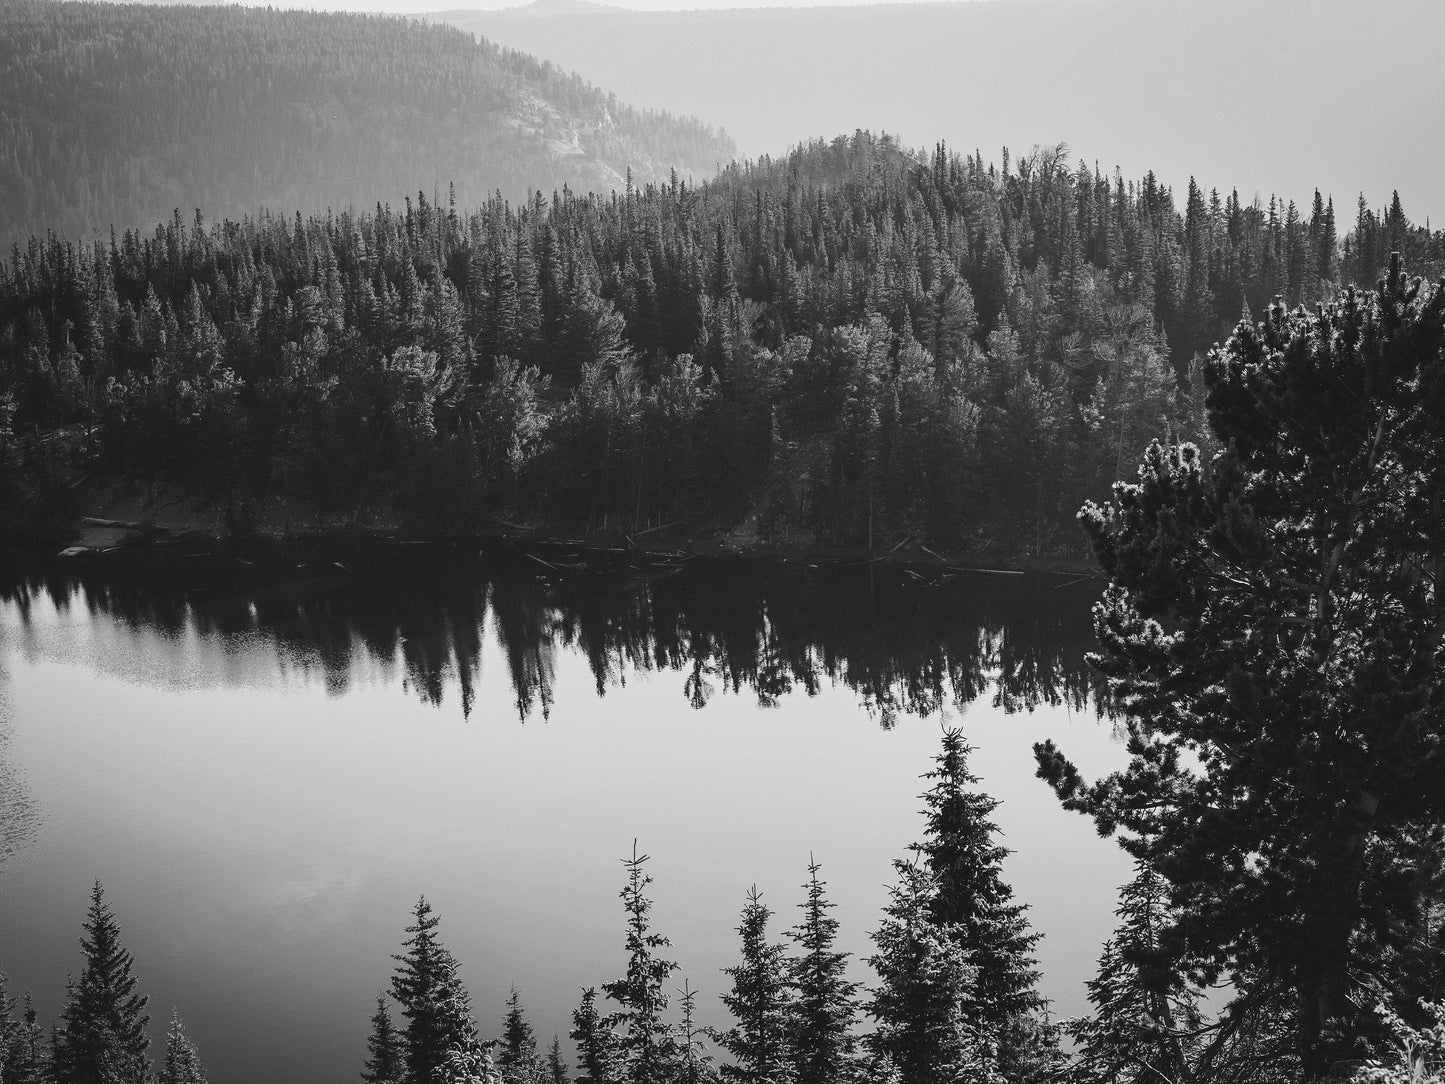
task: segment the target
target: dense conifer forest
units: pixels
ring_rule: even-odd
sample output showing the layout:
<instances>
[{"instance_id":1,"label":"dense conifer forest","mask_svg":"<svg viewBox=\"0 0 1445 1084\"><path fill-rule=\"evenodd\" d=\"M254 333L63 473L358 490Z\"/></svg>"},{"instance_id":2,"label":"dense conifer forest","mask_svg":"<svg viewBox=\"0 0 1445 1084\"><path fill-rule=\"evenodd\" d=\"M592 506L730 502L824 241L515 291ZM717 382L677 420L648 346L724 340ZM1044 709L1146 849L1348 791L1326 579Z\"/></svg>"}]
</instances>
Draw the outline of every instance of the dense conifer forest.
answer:
<instances>
[{"instance_id":1,"label":"dense conifer forest","mask_svg":"<svg viewBox=\"0 0 1445 1084\"><path fill-rule=\"evenodd\" d=\"M1438 277L1443 238L1409 223L1398 196L1382 213L1360 204L1344 237L1332 203L1247 205L1191 185L1180 206L1154 179L1106 178L1049 148L993 166L939 149L922 161L863 132L691 185L681 182L461 210L420 197L401 211L169 224L80 247L51 236L17 252L0 279L7 500L59 512L68 464L176 489L227 510L232 530L279 505L306 522L399 519L415 529L470 529L498 517L533 517L558 529L639 531L678 520L873 549L913 539L952 549L1030 556L1092 553L1109 584L1094 611L1099 702L1119 714L1127 765L1093 782L1051 741L1033 746L1039 778L1137 860L1081 1019L1055 1022L1037 990L1036 935L1001 872L1005 854L960 732L946 731L923 797L923 838L898 862L862 991L842 979L818 866L809 867L790 948L772 934L773 907L748 890L723 1000L736 1024L704 1032L652 914L645 854L624 860L624 975L584 989L572 1021L580 1079L596 1084L839 1082L1420 1082L1445 1069L1445 845L1445 683L1445 287L1405 276L1402 258ZM375 1005L362 1078L375 1084L534 1084L568 1077L562 1053L541 1057L516 992L499 1042L478 1036L465 983L423 897ZM144 1007L116 922L97 884L81 944L86 959L47 1044L34 1014L0 997L1 1080L143 1083L150 1073ZM177 1020L163 1080L199 1080L199 1059ZM1088 679L1056 666L1037 691L1081 703Z\"/></svg>"},{"instance_id":2,"label":"dense conifer forest","mask_svg":"<svg viewBox=\"0 0 1445 1084\"><path fill-rule=\"evenodd\" d=\"M1086 556L1075 512L1128 477L1147 441L1172 434L1208 445L1200 359L1240 318L1332 297L1344 282L1373 283L1392 250L1426 274L1445 264L1445 238L1409 222L1398 196L1387 209L1254 200L1191 185L1185 193L1072 164L1064 148L1043 148L993 164L943 149L921 156L862 132L728 170L700 186L674 178L605 195L562 192L468 210L424 195L375 210L206 222L201 213L87 242L35 237L0 268L0 430L10 504L38 510L12 530L44 530L75 467L180 491L223 516L231 528L383 523L415 531L478 531L521 522L560 532L734 531L741 540L876 549L912 542L935 550L1019 559Z\"/></svg>"},{"instance_id":3,"label":"dense conifer forest","mask_svg":"<svg viewBox=\"0 0 1445 1084\"><path fill-rule=\"evenodd\" d=\"M629 168L639 180L666 180L671 169L708 177L736 153L727 136L691 120L635 109L551 65L453 29L400 18L268 9L11 0L0 7L0 245L52 230L83 239L114 226L148 228L178 207L188 216L198 206L214 217L254 214L260 207L305 213L399 199L418 189L444 194L453 179L470 206L499 190L512 199L565 183L586 191L624 185Z\"/></svg>"}]
</instances>

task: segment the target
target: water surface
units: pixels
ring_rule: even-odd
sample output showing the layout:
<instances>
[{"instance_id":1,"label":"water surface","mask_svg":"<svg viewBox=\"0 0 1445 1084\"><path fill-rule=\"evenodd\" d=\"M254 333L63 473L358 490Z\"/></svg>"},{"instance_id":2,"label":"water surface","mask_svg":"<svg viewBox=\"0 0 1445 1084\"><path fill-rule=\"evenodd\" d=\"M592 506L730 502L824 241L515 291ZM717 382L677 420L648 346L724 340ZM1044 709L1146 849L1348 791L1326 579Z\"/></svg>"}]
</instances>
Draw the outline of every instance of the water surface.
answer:
<instances>
[{"instance_id":1,"label":"water surface","mask_svg":"<svg viewBox=\"0 0 1445 1084\"><path fill-rule=\"evenodd\" d=\"M9 562L0 584L0 955L13 992L33 989L43 1020L59 1013L66 972L80 969L78 938L92 880L104 881L160 1037L173 1005L181 1011L216 1084L355 1081L363 1058L368 1017L418 893L431 899L472 994L483 1034L497 1035L508 989L515 983L542 1042L565 1030L581 988L618 977L624 969L620 858L637 845L651 856L655 922L699 997L704 1023L727 1023L717 995L737 954L736 916L752 883L777 912L776 930L795 922L810 852L822 865L846 950L868 954L894 860L920 835L919 794L943 724L963 726L982 786L998 799L1008 877L1042 933L1043 989L1061 1015L1078 1013L1128 863L1033 777L1032 742L1053 737L1091 774L1124 759L1088 700L1088 606L1098 588L1052 578L959 576L935 585L877 568L773 574L742 566L702 565L629 578L487 563L443 549L276 571L272 568L192 572L178 559L142 567Z\"/></svg>"}]
</instances>

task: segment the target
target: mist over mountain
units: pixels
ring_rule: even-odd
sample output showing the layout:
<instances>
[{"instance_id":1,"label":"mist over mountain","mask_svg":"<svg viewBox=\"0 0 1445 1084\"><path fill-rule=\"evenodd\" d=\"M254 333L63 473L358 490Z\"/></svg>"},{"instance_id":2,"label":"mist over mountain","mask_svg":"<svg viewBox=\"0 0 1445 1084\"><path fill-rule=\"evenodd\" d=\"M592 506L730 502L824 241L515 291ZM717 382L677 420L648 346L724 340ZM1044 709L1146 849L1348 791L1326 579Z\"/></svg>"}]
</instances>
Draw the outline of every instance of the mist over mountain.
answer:
<instances>
[{"instance_id":1,"label":"mist over mountain","mask_svg":"<svg viewBox=\"0 0 1445 1084\"><path fill-rule=\"evenodd\" d=\"M241 216L264 206L286 214L415 198L419 190L445 199L452 182L459 202L473 207L498 190L511 199L564 186L600 191L623 186L629 167L638 181L711 175L735 153L729 137L709 127L659 111L637 110L556 67L453 29L394 17L223 7L51 3L18 0L0 5L0 244L55 228L71 234L144 225L201 209L207 217Z\"/></svg>"},{"instance_id":2,"label":"mist over mountain","mask_svg":"<svg viewBox=\"0 0 1445 1084\"><path fill-rule=\"evenodd\" d=\"M443 11L437 18L556 62L635 103L694 114L726 127L746 154L778 154L802 140L865 128L893 133L907 145L929 145L941 138L964 152L1068 143L1074 156L1136 178L1151 169L1180 192L1194 175L1202 186L1308 201L1317 185L1346 207L1362 192L1378 207L1397 189L1414 219L1445 215L1445 145L1429 131L1445 89L1439 46L1445 39L1445 5L1432 0L1387 0L1366 6L1329 0L1223 0L1209 4L1156 0L985 0L974 2L700 11L574 13L565 18L521 18L518 12Z\"/></svg>"}]
</instances>

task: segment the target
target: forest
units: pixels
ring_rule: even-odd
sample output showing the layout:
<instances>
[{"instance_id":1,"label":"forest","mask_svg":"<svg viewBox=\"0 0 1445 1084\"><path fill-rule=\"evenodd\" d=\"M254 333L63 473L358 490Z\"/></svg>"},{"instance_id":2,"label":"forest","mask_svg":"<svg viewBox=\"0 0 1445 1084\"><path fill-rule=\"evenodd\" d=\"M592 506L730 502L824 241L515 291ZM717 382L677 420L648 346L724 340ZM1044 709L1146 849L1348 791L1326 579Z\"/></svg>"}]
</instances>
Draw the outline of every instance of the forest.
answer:
<instances>
[{"instance_id":1,"label":"forest","mask_svg":"<svg viewBox=\"0 0 1445 1084\"><path fill-rule=\"evenodd\" d=\"M902 860L868 960L877 981L862 991L842 981L818 867L809 868L800 922L777 941L771 907L750 893L739 917L740 956L723 997L735 1026L700 1036L651 911L644 854L625 863L625 975L587 988L572 1020L579 1079L593 1083L844 1082L1423 1081L1445 1071L1445 835L1445 598L1445 285L1430 285L1445 269L1442 235L1409 222L1400 199L1341 221L1332 202L1253 201L1105 176L1048 147L993 164L940 147L921 157L862 132L726 171L701 186L673 178L600 196L564 192L467 211L419 195L399 208L206 223L200 214L85 244L35 237L0 272L0 375L5 499L34 520L61 515L77 469L178 492L220 510L236 535L284 510L288 525L388 525L443 534L526 520L560 532L639 532L674 523L871 551L913 540L953 553L1091 557L1109 584L1093 613L1100 703L1118 714L1128 765L1092 781L1051 741L1033 746L1039 779L1136 860L1082 1019L1053 1021L1036 988L1035 935L1003 878L991 798L977 790L962 734L949 730L927 780L922 838ZM567 1067L538 1053L517 994L499 1044L477 1036L464 983L423 897L389 970L359 1065L370 1084L558 1080ZM48 1041L34 1013L4 1005L5 1081L143 1081L152 1070L132 964L98 885L81 942L86 964ZM163 1080L199 1080L198 1060L177 1022Z\"/></svg>"},{"instance_id":2,"label":"forest","mask_svg":"<svg viewBox=\"0 0 1445 1084\"><path fill-rule=\"evenodd\" d=\"M230 531L372 525L430 534L497 531L499 523L613 538L666 527L691 538L731 532L745 543L877 551L905 544L1011 562L1088 556L1074 516L1085 500L1103 500L1153 437L1178 436L1211 451L1200 372L1204 353L1242 318L1333 297L1345 283L1373 283L1392 251L1428 275L1445 266L1445 238L1408 220L1399 197L1377 212L1361 201L1343 221L1331 200L1249 202L1191 185L1181 200L1155 180L1103 176L1053 146L987 165L979 154L911 154L888 138L861 132L732 168L700 185L675 178L602 195L562 191L513 204L497 197L472 211L419 194L396 208L206 222L201 212L85 243L35 236L0 267L0 480L12 534L63 534L73 478L94 474L183 495Z\"/></svg>"},{"instance_id":3,"label":"forest","mask_svg":"<svg viewBox=\"0 0 1445 1084\"><path fill-rule=\"evenodd\" d=\"M511 199L564 182L588 191L622 185L629 169L641 180L666 180L671 169L708 177L736 154L729 137L690 119L628 107L606 92L531 56L475 39L470 33L401 18L235 6L179 6L14 0L0 10L0 246L51 230L83 240L113 227L147 229L179 207L188 215L197 206L216 218L253 214L259 209L311 212L399 199L420 188L444 194L453 178L470 204L500 191Z\"/></svg>"}]
</instances>

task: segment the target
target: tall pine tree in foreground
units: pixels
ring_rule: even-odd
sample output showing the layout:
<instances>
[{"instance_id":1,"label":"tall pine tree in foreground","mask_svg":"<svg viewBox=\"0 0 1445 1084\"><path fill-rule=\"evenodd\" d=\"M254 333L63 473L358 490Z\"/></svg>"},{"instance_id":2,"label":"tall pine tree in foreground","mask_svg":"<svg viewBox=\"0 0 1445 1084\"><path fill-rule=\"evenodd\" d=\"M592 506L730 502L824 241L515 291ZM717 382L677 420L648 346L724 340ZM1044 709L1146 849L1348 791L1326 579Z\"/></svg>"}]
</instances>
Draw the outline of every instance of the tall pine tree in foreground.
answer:
<instances>
[{"instance_id":1,"label":"tall pine tree in foreground","mask_svg":"<svg viewBox=\"0 0 1445 1084\"><path fill-rule=\"evenodd\" d=\"M793 995L789 1008L789 1052L795 1084L835 1084L852 1078L857 1040L853 1032L858 984L845 979L848 955L834 949L839 923L828 912L836 906L824 896L825 883L818 878L820 866L810 856L802 921L787 934L799 952L787 962Z\"/></svg>"},{"instance_id":2,"label":"tall pine tree in foreground","mask_svg":"<svg viewBox=\"0 0 1445 1084\"><path fill-rule=\"evenodd\" d=\"M393 957L397 964L392 981L392 993L407 1021L402 1033L406 1084L445 1084L449 1065L475 1062L480 1049L471 1015L469 995L459 979L457 962L435 933L440 920L433 914L429 903L422 896L414 909L414 924L407 927L406 952Z\"/></svg>"},{"instance_id":3,"label":"tall pine tree in foreground","mask_svg":"<svg viewBox=\"0 0 1445 1084\"><path fill-rule=\"evenodd\" d=\"M86 960L80 978L70 984L67 1001L54 1042L54 1073L57 1084L146 1084L151 1068L145 1009L147 999L135 992L136 981L132 973L133 957L120 943L120 928L105 900L100 881L95 882L81 945Z\"/></svg>"},{"instance_id":4,"label":"tall pine tree in foreground","mask_svg":"<svg viewBox=\"0 0 1445 1084\"><path fill-rule=\"evenodd\" d=\"M767 923L772 914L754 885L749 892L738 929L742 942L742 962L724 970L732 979L732 990L721 997L737 1023L725 1032L714 1032L715 1041L734 1058L732 1063L721 1066L723 1079L744 1084L775 1084L786 1079L789 995L783 947L767 941Z\"/></svg>"},{"instance_id":5,"label":"tall pine tree in foreground","mask_svg":"<svg viewBox=\"0 0 1445 1084\"><path fill-rule=\"evenodd\" d=\"M628 872L628 882L620 894L628 916L626 944L629 965L625 977L603 985L603 991L621 1007L609 1019L608 1023L621 1028L620 1045L628 1084L671 1084L679 1056L675 1038L663 1017L670 1002L663 985L676 969L676 963L658 956L658 950L671 946L668 937L651 932L649 916L652 906L644 891L653 879L642 871L650 855L638 856L635 843L632 858L622 860Z\"/></svg>"},{"instance_id":6,"label":"tall pine tree in foreground","mask_svg":"<svg viewBox=\"0 0 1445 1084\"><path fill-rule=\"evenodd\" d=\"M999 831L991 818L998 801L975 789L979 779L968 771L970 749L958 728L947 728L942 736L942 749L926 777L934 785L924 794L926 837L914 847L937 886L930 898L930 917L937 928L944 929L966 955L973 972L965 993L965 1015L996 1052L1002 1071L1011 1078L1030 1079L1042 1073L1054 1059L1052 1034L1039 1018L1045 1003L1035 987L1039 976L1033 950L1040 937L1029 927L1026 905L1014 902L1012 889L1003 878L1002 862L1009 852L994 841Z\"/></svg>"},{"instance_id":7,"label":"tall pine tree in foreground","mask_svg":"<svg viewBox=\"0 0 1445 1084\"><path fill-rule=\"evenodd\" d=\"M1205 975L1291 991L1305 1079L1334 1077L1384 1035L1373 1005L1384 999L1412 1026L1421 1026L1419 966L1398 967L1402 957L1416 956L1424 881L1403 871L1439 856L1438 826L1445 822L1445 745L1439 736L1445 685L1445 289L1406 279L1396 258L1377 292L1350 290L1311 311L1274 306L1259 324L1241 323L1205 367L1210 426L1221 450L1206 464L1193 444L1149 447L1134 484L1116 486L1107 505L1087 505L1080 516L1110 585L1095 610L1098 665L1127 714L1129 764L1091 785L1051 742L1035 746L1040 770L1067 807L1085 812L1136 856L1147 849L1167 881L1174 911L1163 937ZM1435 947L1431 971L1439 974L1445 955Z\"/></svg>"},{"instance_id":8,"label":"tall pine tree in foreground","mask_svg":"<svg viewBox=\"0 0 1445 1084\"><path fill-rule=\"evenodd\" d=\"M940 1081L1003 1084L965 1009L977 975L951 927L938 925L933 916L939 889L930 872L910 862L897 861L898 883L892 887L883 922L872 936L877 950L868 960L880 979L865 1010L876 1021L876 1029L866 1040L875 1057L895 1070L900 1084L936 1084Z\"/></svg>"}]
</instances>

